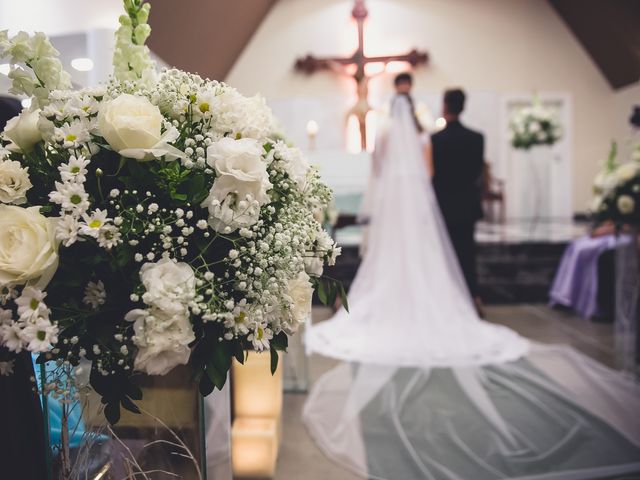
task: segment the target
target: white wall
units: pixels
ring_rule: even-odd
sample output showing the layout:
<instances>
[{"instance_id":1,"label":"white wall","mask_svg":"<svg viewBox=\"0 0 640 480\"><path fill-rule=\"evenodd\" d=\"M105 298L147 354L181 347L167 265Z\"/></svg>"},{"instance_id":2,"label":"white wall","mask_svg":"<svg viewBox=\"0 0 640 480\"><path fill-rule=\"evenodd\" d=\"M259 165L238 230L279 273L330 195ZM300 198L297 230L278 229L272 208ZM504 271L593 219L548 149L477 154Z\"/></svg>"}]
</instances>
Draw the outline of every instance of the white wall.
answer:
<instances>
[{"instance_id":1,"label":"white wall","mask_svg":"<svg viewBox=\"0 0 640 480\"><path fill-rule=\"evenodd\" d=\"M449 86L461 86L471 91L484 91L499 94L518 94L534 91L569 92L572 98L574 183L573 204L575 210L583 210L590 196L590 184L614 134L620 134L615 115L630 108L621 104L631 100L623 95L616 96L591 60L547 2L542 0L368 0L370 17L365 28L369 55L396 53L415 47L427 49L432 57L429 66L416 71L416 91L417 95L438 92ZM292 68L295 58L311 52L315 55L347 55L352 53L356 45L355 26L349 15L353 2L349 0L279 0L237 62L226 80L247 94L260 91L270 100L294 96L352 95L350 82L325 72L308 78L295 73ZM371 83L372 96L377 97L389 90L390 76L382 76Z\"/></svg>"},{"instance_id":2,"label":"white wall","mask_svg":"<svg viewBox=\"0 0 640 480\"><path fill-rule=\"evenodd\" d=\"M12 35L21 30L29 32L42 31L48 35L58 35L103 28L114 29L118 27L118 17L123 12L122 0L0 0L0 30L9 29Z\"/></svg>"}]
</instances>

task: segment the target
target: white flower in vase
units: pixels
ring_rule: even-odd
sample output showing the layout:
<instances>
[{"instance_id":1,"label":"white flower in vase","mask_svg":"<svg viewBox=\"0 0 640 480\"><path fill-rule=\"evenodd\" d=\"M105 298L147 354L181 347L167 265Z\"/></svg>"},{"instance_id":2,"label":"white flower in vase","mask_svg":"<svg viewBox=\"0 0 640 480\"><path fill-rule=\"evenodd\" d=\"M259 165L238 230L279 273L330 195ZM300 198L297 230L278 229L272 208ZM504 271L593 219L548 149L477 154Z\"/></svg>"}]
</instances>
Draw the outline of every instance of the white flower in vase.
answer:
<instances>
[{"instance_id":1,"label":"white flower in vase","mask_svg":"<svg viewBox=\"0 0 640 480\"><path fill-rule=\"evenodd\" d=\"M40 353L49 351L57 342L58 327L47 319L43 318L39 318L34 322L28 322L21 332L22 341L27 344L26 348L31 352L40 352Z\"/></svg>"},{"instance_id":2,"label":"white flower in vase","mask_svg":"<svg viewBox=\"0 0 640 480\"><path fill-rule=\"evenodd\" d=\"M617 207L621 214L625 215L633 213L635 209L635 200L631 196L627 195L621 195L617 200Z\"/></svg>"},{"instance_id":3,"label":"white flower in vase","mask_svg":"<svg viewBox=\"0 0 640 480\"><path fill-rule=\"evenodd\" d=\"M293 331L297 330L297 326L307 322L311 315L312 305L313 287L310 282L310 278L308 274L304 272L300 272L297 276L288 282L288 294L292 301L291 308L292 319L294 320Z\"/></svg>"},{"instance_id":4,"label":"white flower in vase","mask_svg":"<svg viewBox=\"0 0 640 480\"><path fill-rule=\"evenodd\" d=\"M25 287L22 291L20 296L15 301L16 306L18 307L17 312L21 320L27 321L30 320L34 320L41 317L45 318L49 318L49 310L47 306L44 302L44 298L48 295L46 293L39 289L32 287Z\"/></svg>"},{"instance_id":5,"label":"white flower in vase","mask_svg":"<svg viewBox=\"0 0 640 480\"><path fill-rule=\"evenodd\" d=\"M32 186L29 177L27 168L23 168L19 162L10 160L0 160L0 203L11 203L16 205L20 205L26 202L26 193Z\"/></svg>"},{"instance_id":6,"label":"white flower in vase","mask_svg":"<svg viewBox=\"0 0 640 480\"><path fill-rule=\"evenodd\" d=\"M131 311L125 316L126 320L134 323L134 342L138 349L134 364L136 369L151 375L164 375L178 365L183 365L188 362L190 355L190 350L188 346L195 338L186 308L168 311L157 308L146 310L137 309Z\"/></svg>"},{"instance_id":7,"label":"white flower in vase","mask_svg":"<svg viewBox=\"0 0 640 480\"><path fill-rule=\"evenodd\" d=\"M247 338L252 344L255 350L259 352L270 349L270 341L273 337L273 333L271 329L267 327L265 323L260 322L256 322L254 326L252 331Z\"/></svg>"},{"instance_id":8,"label":"white flower in vase","mask_svg":"<svg viewBox=\"0 0 640 480\"><path fill-rule=\"evenodd\" d=\"M19 353L25 348L25 344L22 338L22 330L19 324L15 323L6 324L0 325L0 344L12 352Z\"/></svg>"},{"instance_id":9,"label":"white flower in vase","mask_svg":"<svg viewBox=\"0 0 640 480\"><path fill-rule=\"evenodd\" d=\"M22 153L27 153L31 152L36 144L43 139L38 126L38 121L40 117L40 110L24 110L17 116L9 120L4 128L3 135L4 139L12 142L6 147L10 150Z\"/></svg>"},{"instance_id":10,"label":"white flower in vase","mask_svg":"<svg viewBox=\"0 0 640 480\"><path fill-rule=\"evenodd\" d=\"M72 155L69 159L68 163L63 164L58 167L61 177L64 182L69 182L84 183L86 180L86 176L88 172L87 167L90 162L83 156L77 156Z\"/></svg>"},{"instance_id":11,"label":"white flower in vase","mask_svg":"<svg viewBox=\"0 0 640 480\"><path fill-rule=\"evenodd\" d=\"M45 217L39 213L40 207L23 208L18 206L0 205L0 286L9 284L22 285L29 283L40 288L44 288L52 278L58 266L58 248L59 242L55 236L55 231L57 220Z\"/></svg>"},{"instance_id":12,"label":"white flower in vase","mask_svg":"<svg viewBox=\"0 0 640 480\"><path fill-rule=\"evenodd\" d=\"M98 125L100 133L115 151L126 157L142 161L147 161L164 156L173 159L184 157L184 153L168 144L177 139L178 132L173 128L167 129L163 135L162 130L164 118L157 106L152 104L147 98L128 94L123 94L103 105L98 115Z\"/></svg>"},{"instance_id":13,"label":"white flower in vase","mask_svg":"<svg viewBox=\"0 0 640 480\"><path fill-rule=\"evenodd\" d=\"M270 201L268 190L272 187L265 163L262 158L263 149L260 143L252 139L244 139L236 140L229 138L224 138L208 147L207 152L207 164L216 170L219 176L215 181L207 198L203 201L201 206L209 210L209 224L214 230L227 233L242 227L247 227L252 225L259 219L260 207Z\"/></svg>"},{"instance_id":14,"label":"white flower in vase","mask_svg":"<svg viewBox=\"0 0 640 480\"><path fill-rule=\"evenodd\" d=\"M620 165L615 171L615 176L619 183L625 183L629 181L635 177L640 171L640 165L631 162Z\"/></svg>"},{"instance_id":15,"label":"white flower in vase","mask_svg":"<svg viewBox=\"0 0 640 480\"><path fill-rule=\"evenodd\" d=\"M168 258L164 258L155 263L145 263L140 270L140 277L146 291L143 296L143 301L147 304L166 310L180 309L195 297L196 279L193 270L189 264L181 262L176 262Z\"/></svg>"}]
</instances>

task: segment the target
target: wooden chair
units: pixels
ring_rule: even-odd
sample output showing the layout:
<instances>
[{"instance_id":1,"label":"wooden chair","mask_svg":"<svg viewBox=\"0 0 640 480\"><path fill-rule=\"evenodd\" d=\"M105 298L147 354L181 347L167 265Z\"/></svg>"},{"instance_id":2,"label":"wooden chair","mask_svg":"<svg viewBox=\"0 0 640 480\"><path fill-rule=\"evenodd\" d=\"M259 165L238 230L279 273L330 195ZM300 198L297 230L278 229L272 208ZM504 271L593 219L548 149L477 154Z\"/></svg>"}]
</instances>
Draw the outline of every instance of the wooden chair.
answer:
<instances>
[{"instance_id":1,"label":"wooden chair","mask_svg":"<svg viewBox=\"0 0 640 480\"><path fill-rule=\"evenodd\" d=\"M505 190L504 181L493 177L489 163L485 161L483 169L481 192L482 202L486 221L494 223L505 223L506 219L505 194Z\"/></svg>"}]
</instances>

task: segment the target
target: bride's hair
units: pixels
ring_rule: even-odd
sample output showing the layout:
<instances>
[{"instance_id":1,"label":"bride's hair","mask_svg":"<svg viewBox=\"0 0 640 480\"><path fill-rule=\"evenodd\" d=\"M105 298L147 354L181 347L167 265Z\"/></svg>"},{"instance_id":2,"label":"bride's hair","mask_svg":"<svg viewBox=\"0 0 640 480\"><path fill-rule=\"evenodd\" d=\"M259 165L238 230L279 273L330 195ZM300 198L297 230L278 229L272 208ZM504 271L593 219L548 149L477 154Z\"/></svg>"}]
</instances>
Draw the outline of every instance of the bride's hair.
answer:
<instances>
[{"instance_id":1,"label":"bride's hair","mask_svg":"<svg viewBox=\"0 0 640 480\"><path fill-rule=\"evenodd\" d=\"M394 101L398 98L402 97L406 98L409 104L414 124L418 133L424 133L424 128L420 122L418 118L416 113L414 101L412 96L408 93L399 93L394 100Z\"/></svg>"}]
</instances>

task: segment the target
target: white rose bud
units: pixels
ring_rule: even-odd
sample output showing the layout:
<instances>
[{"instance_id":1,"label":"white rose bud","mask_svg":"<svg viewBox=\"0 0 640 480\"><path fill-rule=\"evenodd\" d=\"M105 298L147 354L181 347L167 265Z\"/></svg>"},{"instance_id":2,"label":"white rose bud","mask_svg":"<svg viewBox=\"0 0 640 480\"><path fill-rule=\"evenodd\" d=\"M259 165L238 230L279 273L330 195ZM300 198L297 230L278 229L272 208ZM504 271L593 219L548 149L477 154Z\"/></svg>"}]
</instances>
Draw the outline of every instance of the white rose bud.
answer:
<instances>
[{"instance_id":1,"label":"white rose bud","mask_svg":"<svg viewBox=\"0 0 640 480\"><path fill-rule=\"evenodd\" d=\"M21 153L28 153L33 150L35 144L42 140L41 133L38 128L38 123L40 110L24 110L21 114L9 120L4 129L4 138L11 142L7 147L9 150Z\"/></svg>"}]
</instances>

